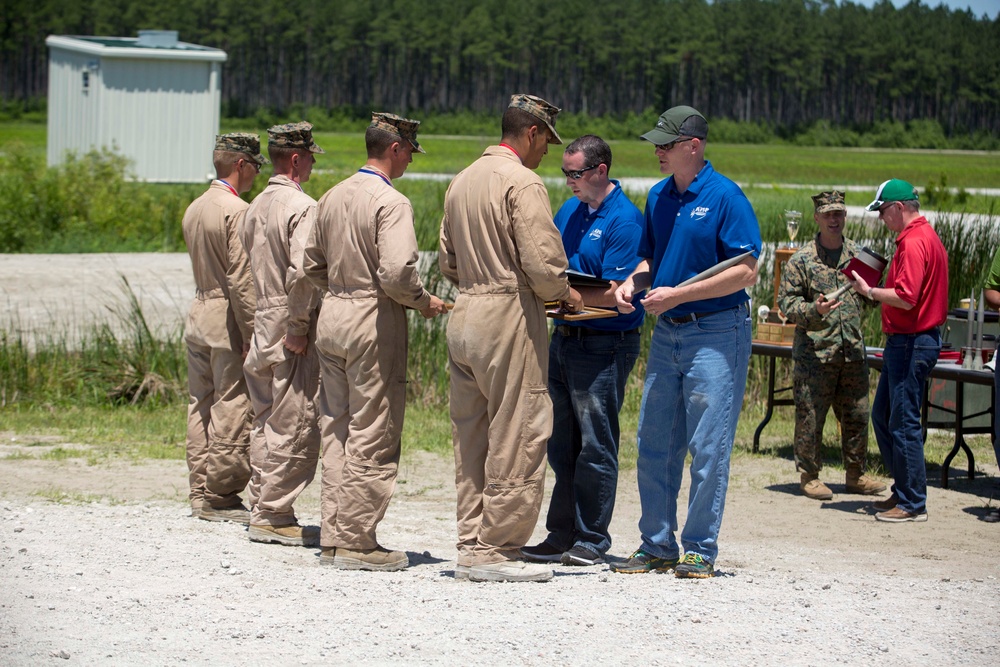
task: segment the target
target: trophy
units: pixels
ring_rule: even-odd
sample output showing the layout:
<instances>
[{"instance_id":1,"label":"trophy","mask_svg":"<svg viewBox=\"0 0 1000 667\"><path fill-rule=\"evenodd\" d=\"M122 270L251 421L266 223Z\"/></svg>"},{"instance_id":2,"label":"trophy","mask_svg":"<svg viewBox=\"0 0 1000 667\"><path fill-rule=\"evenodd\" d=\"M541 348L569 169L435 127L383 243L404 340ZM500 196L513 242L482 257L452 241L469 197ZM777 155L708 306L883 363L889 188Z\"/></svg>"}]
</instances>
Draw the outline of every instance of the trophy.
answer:
<instances>
[{"instance_id":1,"label":"trophy","mask_svg":"<svg viewBox=\"0 0 1000 667\"><path fill-rule=\"evenodd\" d=\"M795 241L799 228L802 214L798 211L790 210L785 210L785 222L790 241L789 247L796 247Z\"/></svg>"}]
</instances>

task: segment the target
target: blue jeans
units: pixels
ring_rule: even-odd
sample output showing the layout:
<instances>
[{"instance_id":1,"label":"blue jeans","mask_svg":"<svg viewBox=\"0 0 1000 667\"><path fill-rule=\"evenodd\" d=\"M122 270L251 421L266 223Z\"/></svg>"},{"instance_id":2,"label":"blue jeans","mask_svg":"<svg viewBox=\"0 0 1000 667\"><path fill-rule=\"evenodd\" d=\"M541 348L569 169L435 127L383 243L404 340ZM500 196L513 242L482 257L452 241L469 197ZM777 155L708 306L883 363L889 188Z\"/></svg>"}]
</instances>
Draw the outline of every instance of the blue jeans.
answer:
<instances>
[{"instance_id":1,"label":"blue jeans","mask_svg":"<svg viewBox=\"0 0 1000 667\"><path fill-rule=\"evenodd\" d=\"M626 381L640 353L640 333L614 333L577 338L555 332L550 345L548 389L553 402L554 424L547 448L549 462L556 476L547 516L548 544L565 552L577 544L603 555L612 543L608 530L615 504L618 475L618 457L620 433L619 414L624 398Z\"/></svg>"},{"instance_id":2,"label":"blue jeans","mask_svg":"<svg viewBox=\"0 0 1000 667\"><path fill-rule=\"evenodd\" d=\"M939 330L935 329L921 333L888 335L883 355L883 366L872 407L872 423L884 465L894 481L892 492L898 497L898 507L909 513L923 513L926 509L926 472L923 435L921 421L921 410L925 381L937 361L941 347Z\"/></svg>"},{"instance_id":3,"label":"blue jeans","mask_svg":"<svg viewBox=\"0 0 1000 667\"><path fill-rule=\"evenodd\" d=\"M751 349L751 326L746 305L712 314L691 322L675 325L661 316L654 330L639 421L637 474L641 508L639 527L642 539L641 549L654 556L671 559L680 555L675 535L678 526L677 502L686 454L691 453L691 480L687 516L681 536L682 551L699 554L713 563L718 555L718 541L728 484L730 457L743 398Z\"/></svg>"}]
</instances>

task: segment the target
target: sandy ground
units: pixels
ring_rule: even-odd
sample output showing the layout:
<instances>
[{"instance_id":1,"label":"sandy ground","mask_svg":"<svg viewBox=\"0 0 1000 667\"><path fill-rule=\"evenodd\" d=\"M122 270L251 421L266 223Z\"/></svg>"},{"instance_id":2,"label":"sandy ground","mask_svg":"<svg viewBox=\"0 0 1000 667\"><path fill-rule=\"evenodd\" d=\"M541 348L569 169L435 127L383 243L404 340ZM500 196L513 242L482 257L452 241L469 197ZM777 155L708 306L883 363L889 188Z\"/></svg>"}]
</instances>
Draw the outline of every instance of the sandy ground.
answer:
<instances>
[{"instance_id":1,"label":"sandy ground","mask_svg":"<svg viewBox=\"0 0 1000 667\"><path fill-rule=\"evenodd\" d=\"M76 664L434 664L568 664L995 665L1000 663L1000 525L981 521L998 490L995 465L982 437L975 442L981 476L970 482L953 467L951 489L943 490L932 471L928 523L893 525L874 522L864 497L843 495L843 480L831 469L823 475L838 495L824 504L799 496L791 461L739 453L734 459L716 579L680 581L669 575L616 575L603 566L557 569L555 579L545 584L475 584L453 580L455 494L451 460L420 452L405 452L397 492L378 534L385 546L408 550L412 567L399 573L342 572L318 565L318 550L249 543L243 527L188 518L185 465L181 461L88 465L83 458L55 461L6 458L29 451L37 455L58 442L33 444L6 432L0 420L0 653L1 665ZM42 327L46 317L91 316L84 304L113 304L118 271L128 276L139 297L170 327L186 309L191 289L185 255L55 256L51 261L74 272L73 280L9 256L0 256L0 286L12 312ZM634 470L621 474L611 554L623 558L637 546L639 509ZM318 485L311 485L297 506L303 523L318 523ZM67 294L80 296L73 307L65 306ZM544 538L544 526L537 527L533 541Z\"/></svg>"},{"instance_id":2,"label":"sandy ground","mask_svg":"<svg viewBox=\"0 0 1000 667\"><path fill-rule=\"evenodd\" d=\"M823 504L797 495L790 461L742 454L734 459L716 579L693 581L662 574L618 575L601 566L574 568L557 566L554 580L539 584L477 584L453 580L455 496L451 460L421 452L406 453L396 494L379 531L381 543L408 551L412 567L399 573L344 572L318 565L318 550L249 543L243 527L188 518L183 462L119 463L91 466L79 461L0 460L0 664L244 664L587 664L817 665L821 664L996 665L1000 654L1000 566L997 561L1000 525L982 522L990 495L996 493L996 477L954 478L950 490L930 487L928 523L893 525L873 521L866 498L845 495L833 470L826 476L837 495ZM638 544L635 472L622 473L614 522L612 556L625 557ZM318 523L318 485L313 484L298 501L302 522ZM20 450L7 434L0 434L0 455Z\"/></svg>"}]
</instances>

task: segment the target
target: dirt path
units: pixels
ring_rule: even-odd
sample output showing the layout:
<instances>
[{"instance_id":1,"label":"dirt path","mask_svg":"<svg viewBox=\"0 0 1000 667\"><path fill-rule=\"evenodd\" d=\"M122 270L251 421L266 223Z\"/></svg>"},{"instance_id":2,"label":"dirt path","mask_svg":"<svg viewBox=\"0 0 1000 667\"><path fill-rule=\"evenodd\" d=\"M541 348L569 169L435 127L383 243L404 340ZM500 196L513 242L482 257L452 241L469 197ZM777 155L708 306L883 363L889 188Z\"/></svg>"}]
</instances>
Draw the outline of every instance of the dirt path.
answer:
<instances>
[{"instance_id":1,"label":"dirt path","mask_svg":"<svg viewBox=\"0 0 1000 667\"><path fill-rule=\"evenodd\" d=\"M837 495L832 502L818 503L796 495L789 461L740 454L734 461L718 566L724 575L708 581L682 581L668 575L615 575L604 566L557 569L556 579L546 584L473 584L453 581L454 490L450 460L418 451L405 454L396 495L379 533L383 544L409 551L411 568L390 574L340 572L318 565L318 550L249 543L242 527L187 518L183 462L89 465L78 461L1 460L0 535L0 665L72 664L412 664L676 664L747 665L876 664L990 665L1000 656L999 525L981 521L996 478L956 479L949 490L930 488L928 523L891 525L874 522L861 497ZM613 530L613 555L624 558L637 543L638 504L634 471L622 475ZM313 484L298 502L302 520L318 521L318 489ZM9 435L0 437L0 455L12 452Z\"/></svg>"}]
</instances>

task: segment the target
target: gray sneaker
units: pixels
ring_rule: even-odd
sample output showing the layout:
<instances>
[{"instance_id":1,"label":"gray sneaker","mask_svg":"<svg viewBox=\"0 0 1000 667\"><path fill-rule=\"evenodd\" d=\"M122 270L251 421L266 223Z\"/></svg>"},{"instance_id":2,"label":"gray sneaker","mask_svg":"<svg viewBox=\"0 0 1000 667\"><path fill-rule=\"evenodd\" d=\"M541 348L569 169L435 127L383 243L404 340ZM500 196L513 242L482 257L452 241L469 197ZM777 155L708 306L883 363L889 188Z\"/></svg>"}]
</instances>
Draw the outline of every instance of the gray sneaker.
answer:
<instances>
[{"instance_id":1,"label":"gray sneaker","mask_svg":"<svg viewBox=\"0 0 1000 667\"><path fill-rule=\"evenodd\" d=\"M217 522L232 522L247 525L249 524L251 513L244 506L240 505L227 508L216 508L212 507L206 503L202 507L199 518L203 520Z\"/></svg>"},{"instance_id":2,"label":"gray sneaker","mask_svg":"<svg viewBox=\"0 0 1000 667\"><path fill-rule=\"evenodd\" d=\"M469 579L476 582L492 581L503 582L521 582L548 581L553 578L553 570L547 565L531 563L517 560L506 560L496 563L481 565L475 565L470 568Z\"/></svg>"},{"instance_id":3,"label":"gray sneaker","mask_svg":"<svg viewBox=\"0 0 1000 667\"><path fill-rule=\"evenodd\" d=\"M291 546L300 546L313 547L319 545L320 537L320 528L315 526L302 526L295 524L280 526L273 526L266 524L250 524L248 532L250 541L262 543L273 543Z\"/></svg>"}]
</instances>

